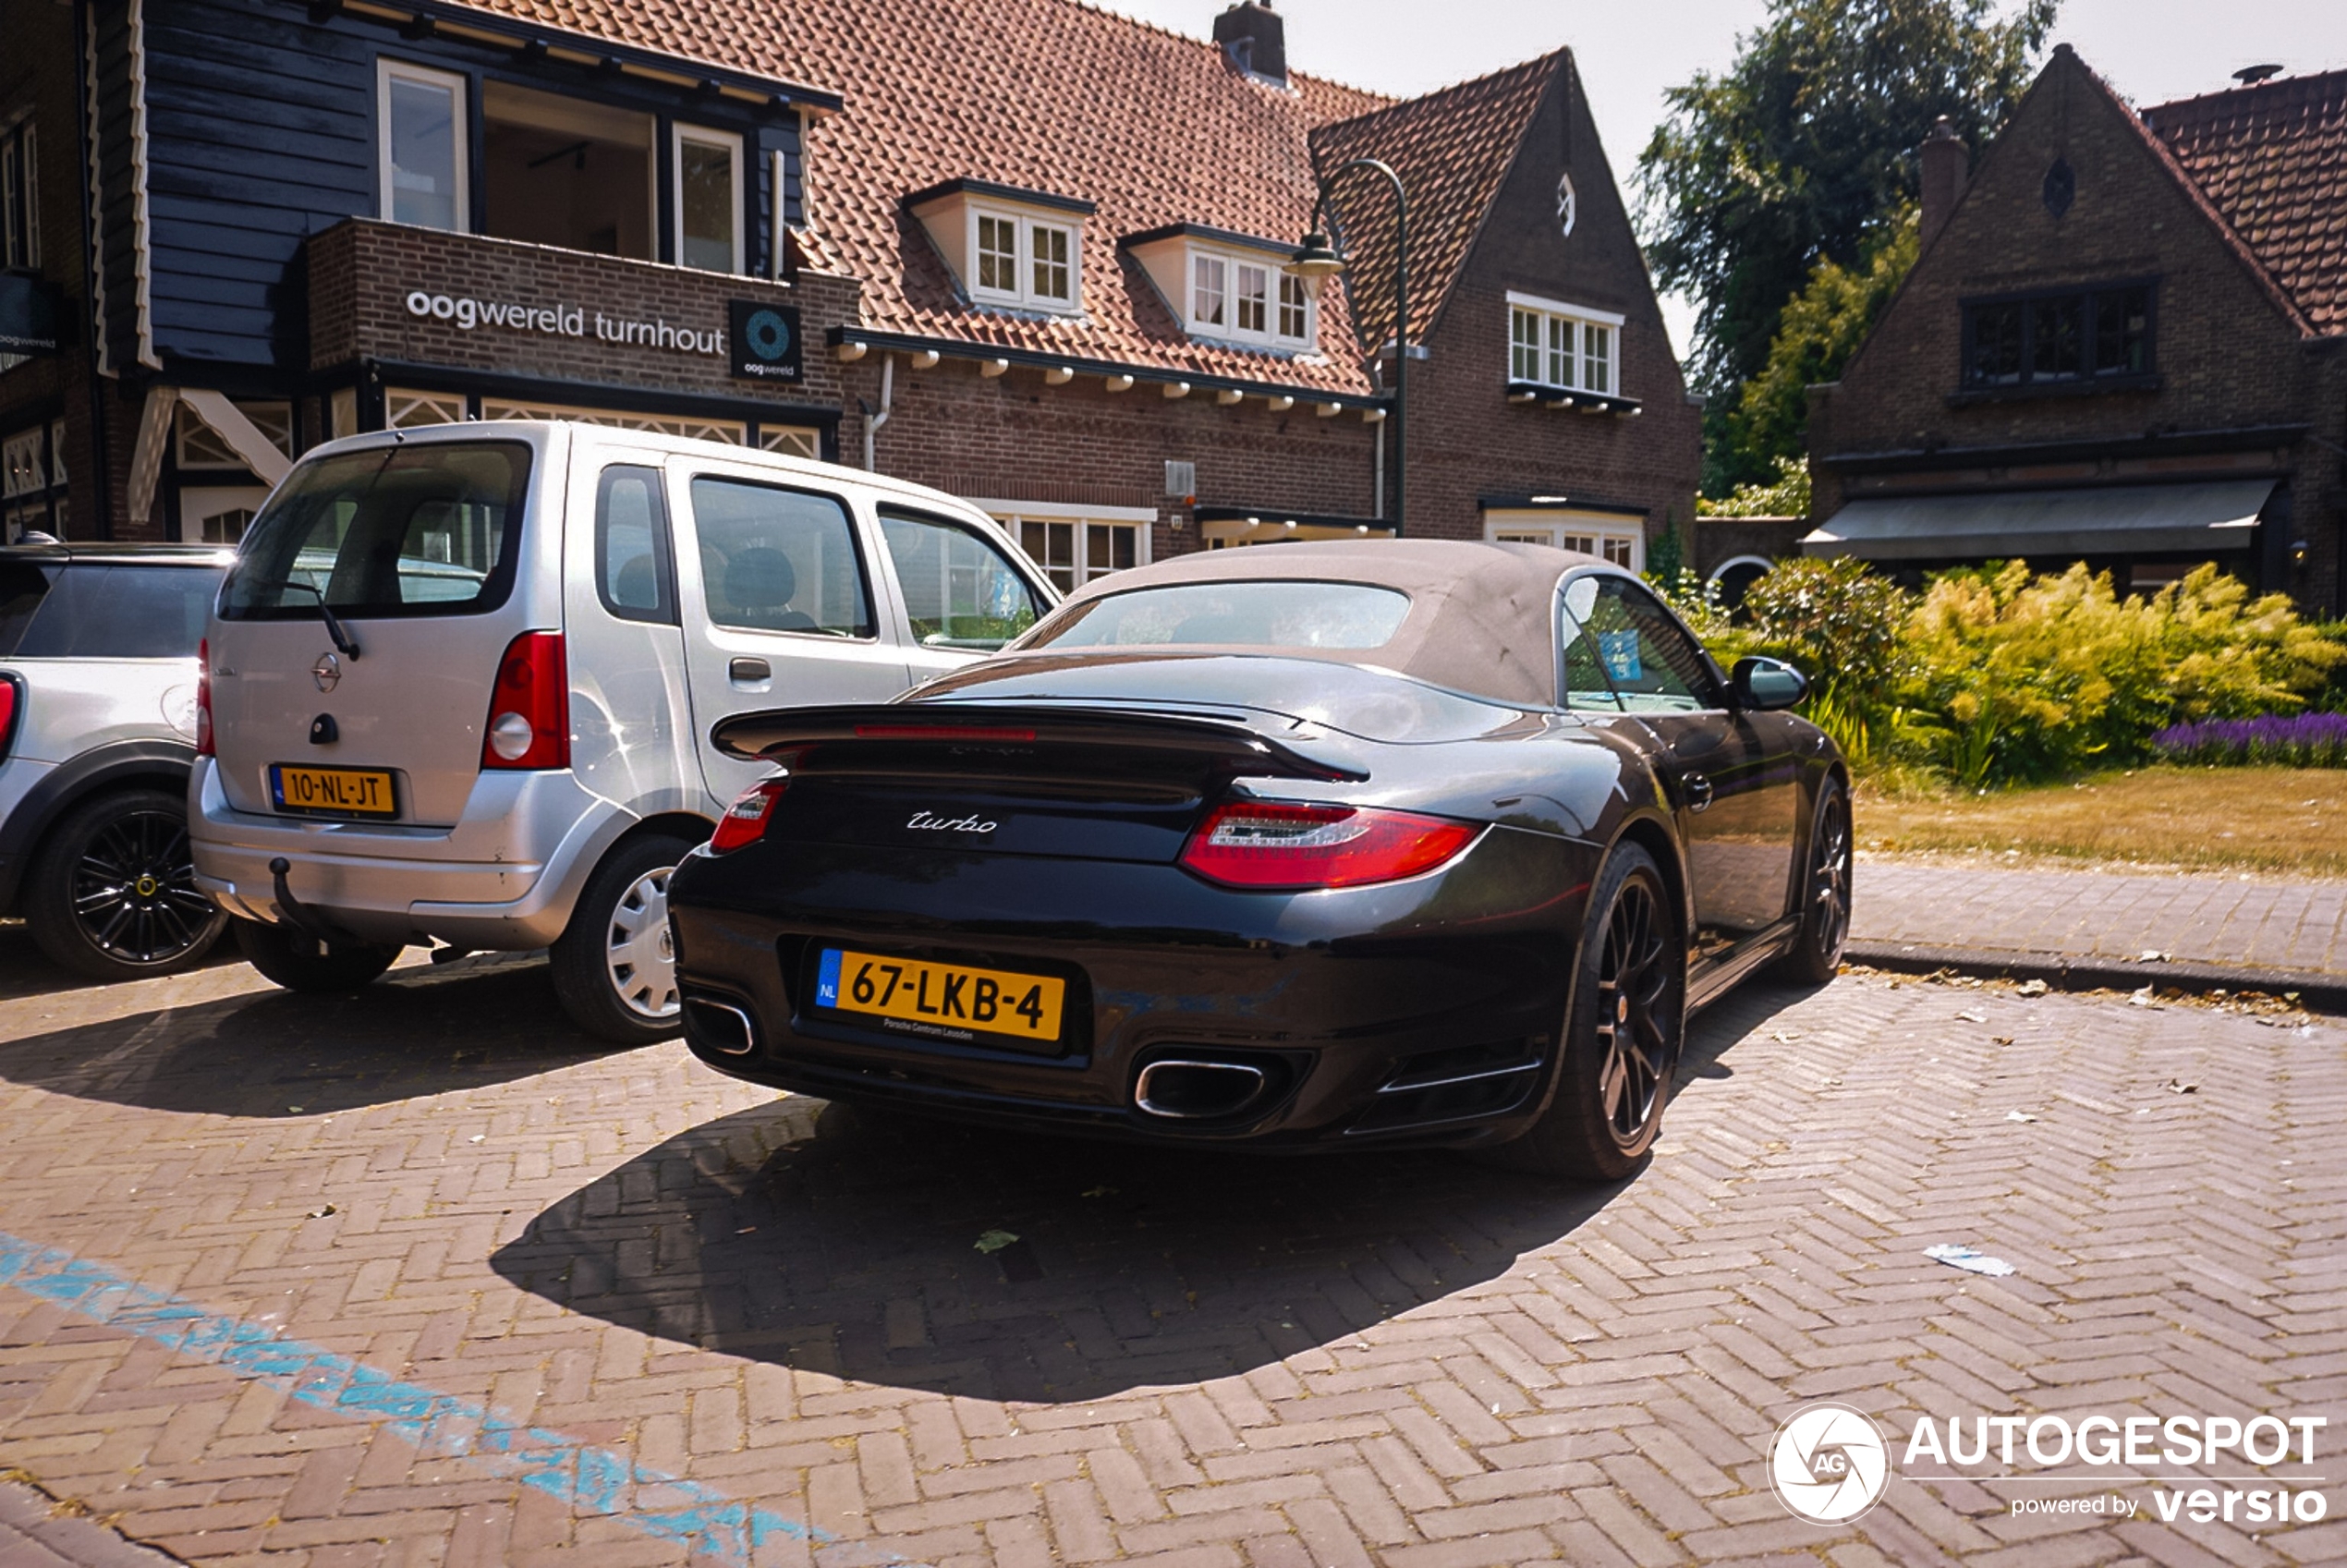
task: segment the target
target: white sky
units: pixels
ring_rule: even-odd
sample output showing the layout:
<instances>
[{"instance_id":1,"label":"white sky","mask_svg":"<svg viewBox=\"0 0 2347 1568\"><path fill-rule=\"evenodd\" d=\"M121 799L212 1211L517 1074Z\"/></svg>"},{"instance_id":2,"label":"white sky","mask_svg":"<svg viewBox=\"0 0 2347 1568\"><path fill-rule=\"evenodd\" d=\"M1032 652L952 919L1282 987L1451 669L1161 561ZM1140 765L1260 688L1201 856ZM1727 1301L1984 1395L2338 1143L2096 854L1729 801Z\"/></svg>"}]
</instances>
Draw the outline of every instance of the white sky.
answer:
<instances>
[{"instance_id":1,"label":"white sky","mask_svg":"<svg viewBox=\"0 0 2347 1568\"><path fill-rule=\"evenodd\" d=\"M1722 71L1733 60L1736 35L1757 27L1766 15L1765 0L1274 0L1284 15L1291 67L1404 96L1487 73L1564 44L1574 46L1605 148L1627 198L1631 168L1661 113L1662 92L1699 70ZM2054 31L2129 100L2147 104L2222 89L2233 69L2256 63L2281 63L2292 75L2347 66L2347 4L2340 0L2063 0ZM1111 8L1200 38L1226 0L1097 0ZM1694 314L1688 301L1665 298L1665 316L1683 355Z\"/></svg>"}]
</instances>

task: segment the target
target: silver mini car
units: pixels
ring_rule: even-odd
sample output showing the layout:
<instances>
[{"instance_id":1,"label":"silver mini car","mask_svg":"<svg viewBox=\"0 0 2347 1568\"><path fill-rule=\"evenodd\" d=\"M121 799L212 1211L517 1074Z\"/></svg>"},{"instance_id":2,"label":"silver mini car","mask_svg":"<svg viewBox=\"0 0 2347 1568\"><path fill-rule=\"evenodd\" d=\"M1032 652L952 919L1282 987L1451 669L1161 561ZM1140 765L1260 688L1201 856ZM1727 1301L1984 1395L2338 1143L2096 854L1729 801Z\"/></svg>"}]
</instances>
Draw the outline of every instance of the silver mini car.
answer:
<instances>
[{"instance_id":1,"label":"silver mini car","mask_svg":"<svg viewBox=\"0 0 2347 1568\"><path fill-rule=\"evenodd\" d=\"M170 972L200 962L220 935L224 919L195 883L186 828L186 793L196 741L197 653L205 615L232 556L218 546L48 545L0 548L0 913L20 913L47 957L90 978L116 981Z\"/></svg>"},{"instance_id":2,"label":"silver mini car","mask_svg":"<svg viewBox=\"0 0 2347 1568\"><path fill-rule=\"evenodd\" d=\"M664 892L672 867L766 770L713 749L710 728L729 714L780 706L878 700L1001 646L1051 607L1053 591L991 519L952 496L860 472L718 444L579 424L511 421L370 434L331 444L306 456L251 524L208 626L190 810L199 882L230 916L244 954L270 978L297 989L347 989L370 982L408 944L439 943L441 953L549 948L558 997L581 1027L624 1042L663 1038L679 1026Z\"/></svg>"}]
</instances>

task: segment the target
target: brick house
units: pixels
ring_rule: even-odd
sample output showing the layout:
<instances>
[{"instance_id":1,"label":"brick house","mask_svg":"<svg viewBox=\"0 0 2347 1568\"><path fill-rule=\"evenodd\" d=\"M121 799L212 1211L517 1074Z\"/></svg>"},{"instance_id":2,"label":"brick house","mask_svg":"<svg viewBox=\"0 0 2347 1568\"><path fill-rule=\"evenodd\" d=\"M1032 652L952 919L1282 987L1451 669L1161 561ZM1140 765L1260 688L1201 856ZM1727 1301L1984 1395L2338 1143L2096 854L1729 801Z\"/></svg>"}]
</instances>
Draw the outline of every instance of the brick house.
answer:
<instances>
[{"instance_id":1,"label":"brick house","mask_svg":"<svg viewBox=\"0 0 2347 1568\"><path fill-rule=\"evenodd\" d=\"M2016 556L2048 568L2080 559L2140 592L2212 561L2260 589L2288 591L2313 613L2341 614L2347 482L2347 71L2274 80L2256 70L2237 89L2136 112L2061 45L1966 182L1964 145L1941 131L1924 143L1923 253L1839 383L1811 389L1809 441L1817 526L1802 543L1810 553L1855 553L1902 570Z\"/></svg>"},{"instance_id":2,"label":"brick house","mask_svg":"<svg viewBox=\"0 0 2347 1568\"><path fill-rule=\"evenodd\" d=\"M1569 53L1403 103L1288 70L1282 20L1266 3L1231 6L1201 42L1062 0L955 7L892 0L546 7L528 0L81 0L9 7L18 49L0 70L12 236L0 313L0 437L8 453L7 525L85 537L231 539L298 453L337 433L465 419L565 413L871 466L979 499L1066 584L1177 550L1392 529L1392 203L1365 177L1341 183L1332 210L1350 266L1321 289L1284 270L1314 216L1319 176L1353 156L1392 162L1412 198L1407 531L1461 537L1557 538L1641 563L1648 537L1691 516L1700 435Z\"/></svg>"}]
</instances>

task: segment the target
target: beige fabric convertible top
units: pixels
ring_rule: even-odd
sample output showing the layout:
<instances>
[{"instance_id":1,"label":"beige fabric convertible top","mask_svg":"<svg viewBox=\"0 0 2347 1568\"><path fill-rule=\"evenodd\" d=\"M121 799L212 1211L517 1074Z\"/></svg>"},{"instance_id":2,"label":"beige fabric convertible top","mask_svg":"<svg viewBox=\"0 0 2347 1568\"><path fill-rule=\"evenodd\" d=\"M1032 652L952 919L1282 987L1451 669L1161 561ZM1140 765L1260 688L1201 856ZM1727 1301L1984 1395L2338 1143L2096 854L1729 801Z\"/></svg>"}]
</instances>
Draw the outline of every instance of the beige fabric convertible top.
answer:
<instances>
[{"instance_id":1,"label":"beige fabric convertible top","mask_svg":"<svg viewBox=\"0 0 2347 1568\"><path fill-rule=\"evenodd\" d=\"M1540 545L1406 539L1305 542L1197 553L1094 580L1068 598L1071 606L1151 587L1243 580L1341 582L1397 589L1410 595L1410 608L1400 628L1384 646L1369 649L1219 647L1214 650L1319 659L1392 669L1439 687L1512 702L1552 707L1558 699L1553 608L1556 586L1565 571L1601 563L1597 557ZM1198 652L1205 646L1184 644L1181 651Z\"/></svg>"}]
</instances>

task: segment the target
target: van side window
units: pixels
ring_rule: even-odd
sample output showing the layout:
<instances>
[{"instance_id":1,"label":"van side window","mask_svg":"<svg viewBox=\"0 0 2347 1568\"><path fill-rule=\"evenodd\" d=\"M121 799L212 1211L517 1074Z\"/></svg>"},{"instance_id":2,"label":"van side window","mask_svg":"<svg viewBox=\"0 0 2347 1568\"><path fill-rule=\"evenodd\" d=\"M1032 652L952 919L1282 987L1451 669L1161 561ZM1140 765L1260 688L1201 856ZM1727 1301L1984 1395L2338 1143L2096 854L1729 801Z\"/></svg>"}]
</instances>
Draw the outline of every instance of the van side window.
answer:
<instances>
[{"instance_id":1,"label":"van side window","mask_svg":"<svg viewBox=\"0 0 2347 1568\"><path fill-rule=\"evenodd\" d=\"M1032 589L997 547L970 527L919 514L884 510L880 517L883 539L906 602L912 634L923 647L992 651L1033 626L1040 612Z\"/></svg>"},{"instance_id":2,"label":"van side window","mask_svg":"<svg viewBox=\"0 0 2347 1568\"><path fill-rule=\"evenodd\" d=\"M670 536L659 469L646 467L614 465L603 468L598 483L595 525L596 584L604 609L619 619L673 625L677 621Z\"/></svg>"},{"instance_id":3,"label":"van side window","mask_svg":"<svg viewBox=\"0 0 2347 1568\"><path fill-rule=\"evenodd\" d=\"M806 632L860 638L874 637L875 618L850 516L842 502L829 496L746 481L700 477L691 483L692 506L710 619L720 626L749 630Z\"/></svg>"}]
</instances>

